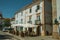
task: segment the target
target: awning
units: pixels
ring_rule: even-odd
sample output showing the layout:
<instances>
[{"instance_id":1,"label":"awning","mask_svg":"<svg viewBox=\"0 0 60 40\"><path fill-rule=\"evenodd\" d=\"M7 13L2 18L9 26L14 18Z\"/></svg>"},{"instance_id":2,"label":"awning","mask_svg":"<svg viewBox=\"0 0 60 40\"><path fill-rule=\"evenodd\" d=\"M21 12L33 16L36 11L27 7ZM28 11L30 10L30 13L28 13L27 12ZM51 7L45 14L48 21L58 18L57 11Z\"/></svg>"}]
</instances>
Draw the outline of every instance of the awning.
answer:
<instances>
[{"instance_id":1,"label":"awning","mask_svg":"<svg viewBox=\"0 0 60 40\"><path fill-rule=\"evenodd\" d=\"M27 23L25 27L27 28L32 27L37 27L37 25Z\"/></svg>"},{"instance_id":2,"label":"awning","mask_svg":"<svg viewBox=\"0 0 60 40\"><path fill-rule=\"evenodd\" d=\"M17 26L17 27L21 26L26 28L31 27L37 27L37 25L27 23L25 24L18 24L10 25L14 27Z\"/></svg>"}]
</instances>

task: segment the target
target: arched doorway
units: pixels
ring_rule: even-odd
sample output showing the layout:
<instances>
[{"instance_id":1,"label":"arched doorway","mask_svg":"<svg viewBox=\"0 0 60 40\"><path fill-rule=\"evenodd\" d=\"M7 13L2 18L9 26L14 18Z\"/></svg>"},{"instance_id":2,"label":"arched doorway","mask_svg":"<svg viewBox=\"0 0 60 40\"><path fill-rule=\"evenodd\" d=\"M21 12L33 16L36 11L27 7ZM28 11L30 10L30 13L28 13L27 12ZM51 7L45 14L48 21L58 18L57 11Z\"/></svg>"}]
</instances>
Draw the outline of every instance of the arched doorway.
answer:
<instances>
[{"instance_id":1,"label":"arched doorway","mask_svg":"<svg viewBox=\"0 0 60 40\"><path fill-rule=\"evenodd\" d=\"M41 35L41 28L39 24L37 27L37 34L38 36Z\"/></svg>"}]
</instances>

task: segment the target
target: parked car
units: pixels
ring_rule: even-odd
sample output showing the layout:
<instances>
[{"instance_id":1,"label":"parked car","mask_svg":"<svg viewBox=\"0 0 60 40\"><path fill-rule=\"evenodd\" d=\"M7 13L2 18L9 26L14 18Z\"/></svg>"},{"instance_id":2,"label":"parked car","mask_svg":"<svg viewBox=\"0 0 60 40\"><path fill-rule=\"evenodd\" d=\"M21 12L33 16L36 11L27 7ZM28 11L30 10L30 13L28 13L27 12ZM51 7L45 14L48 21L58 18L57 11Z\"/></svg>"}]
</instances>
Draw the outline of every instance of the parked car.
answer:
<instances>
[{"instance_id":1,"label":"parked car","mask_svg":"<svg viewBox=\"0 0 60 40\"><path fill-rule=\"evenodd\" d=\"M1 31L5 32L9 32L9 28L5 28L7 27L3 28L3 30Z\"/></svg>"}]
</instances>

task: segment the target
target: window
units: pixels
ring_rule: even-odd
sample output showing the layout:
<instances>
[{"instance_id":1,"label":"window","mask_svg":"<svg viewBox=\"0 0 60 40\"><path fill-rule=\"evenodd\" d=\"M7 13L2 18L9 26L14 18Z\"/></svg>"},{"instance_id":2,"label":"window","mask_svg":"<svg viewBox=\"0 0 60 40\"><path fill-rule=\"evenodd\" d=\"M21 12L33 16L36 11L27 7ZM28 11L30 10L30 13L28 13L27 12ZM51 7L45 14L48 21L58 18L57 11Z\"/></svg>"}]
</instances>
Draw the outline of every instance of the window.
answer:
<instances>
[{"instance_id":1,"label":"window","mask_svg":"<svg viewBox=\"0 0 60 40\"><path fill-rule=\"evenodd\" d=\"M20 31L24 30L23 29L23 26L20 26Z\"/></svg>"},{"instance_id":2,"label":"window","mask_svg":"<svg viewBox=\"0 0 60 40\"><path fill-rule=\"evenodd\" d=\"M41 21L40 20L40 14L37 14L37 20Z\"/></svg>"},{"instance_id":3,"label":"window","mask_svg":"<svg viewBox=\"0 0 60 40\"><path fill-rule=\"evenodd\" d=\"M38 4L37 6L36 13L40 8L40 6Z\"/></svg>"},{"instance_id":4,"label":"window","mask_svg":"<svg viewBox=\"0 0 60 40\"><path fill-rule=\"evenodd\" d=\"M40 16L37 16L37 18L40 22Z\"/></svg>"},{"instance_id":5,"label":"window","mask_svg":"<svg viewBox=\"0 0 60 40\"><path fill-rule=\"evenodd\" d=\"M38 6L37 4L37 10L41 9L40 8L39 4Z\"/></svg>"},{"instance_id":6,"label":"window","mask_svg":"<svg viewBox=\"0 0 60 40\"><path fill-rule=\"evenodd\" d=\"M30 14L32 12L31 8L30 10Z\"/></svg>"},{"instance_id":7,"label":"window","mask_svg":"<svg viewBox=\"0 0 60 40\"><path fill-rule=\"evenodd\" d=\"M19 31L19 27L17 27L16 30Z\"/></svg>"},{"instance_id":8,"label":"window","mask_svg":"<svg viewBox=\"0 0 60 40\"><path fill-rule=\"evenodd\" d=\"M28 23L32 24L31 17L33 16L29 16L29 20Z\"/></svg>"}]
</instances>

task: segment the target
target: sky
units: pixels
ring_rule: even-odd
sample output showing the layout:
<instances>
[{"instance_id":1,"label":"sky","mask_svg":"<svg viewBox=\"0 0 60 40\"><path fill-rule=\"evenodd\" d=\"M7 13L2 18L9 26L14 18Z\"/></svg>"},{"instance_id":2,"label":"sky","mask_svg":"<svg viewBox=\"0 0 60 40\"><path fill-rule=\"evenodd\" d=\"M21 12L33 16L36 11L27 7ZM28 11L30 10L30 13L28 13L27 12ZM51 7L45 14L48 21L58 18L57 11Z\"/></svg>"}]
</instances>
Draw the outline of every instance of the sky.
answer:
<instances>
[{"instance_id":1,"label":"sky","mask_svg":"<svg viewBox=\"0 0 60 40\"><path fill-rule=\"evenodd\" d=\"M10 18L14 17L14 15L16 11L21 9L22 8L26 5L31 3L33 1L31 0L0 0L0 11L2 14L4 18Z\"/></svg>"}]
</instances>

